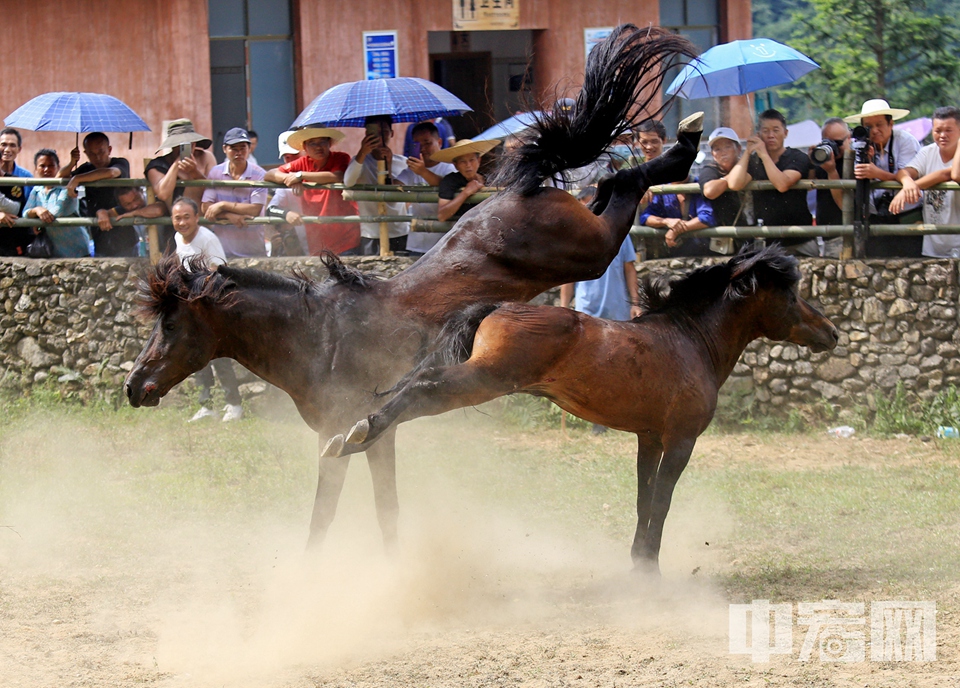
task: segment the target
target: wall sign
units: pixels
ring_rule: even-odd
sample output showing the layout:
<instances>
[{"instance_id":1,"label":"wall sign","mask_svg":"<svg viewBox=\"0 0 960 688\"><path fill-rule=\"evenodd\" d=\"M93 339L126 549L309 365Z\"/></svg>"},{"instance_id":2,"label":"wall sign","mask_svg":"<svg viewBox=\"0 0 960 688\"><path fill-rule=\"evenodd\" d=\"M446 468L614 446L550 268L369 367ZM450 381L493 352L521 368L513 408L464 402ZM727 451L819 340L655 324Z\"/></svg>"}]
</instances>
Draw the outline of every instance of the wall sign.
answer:
<instances>
[{"instance_id":1,"label":"wall sign","mask_svg":"<svg viewBox=\"0 0 960 688\"><path fill-rule=\"evenodd\" d=\"M364 78L367 80L385 78L393 78L398 76L397 61L397 31L363 31L364 53Z\"/></svg>"},{"instance_id":2,"label":"wall sign","mask_svg":"<svg viewBox=\"0 0 960 688\"><path fill-rule=\"evenodd\" d=\"M602 27L598 28L584 28L585 59L587 57L595 45L608 37L613 32L613 27Z\"/></svg>"},{"instance_id":3,"label":"wall sign","mask_svg":"<svg viewBox=\"0 0 960 688\"><path fill-rule=\"evenodd\" d=\"M506 30L519 28L519 0L452 0L453 12L453 30L458 31L491 30Z\"/></svg>"}]
</instances>

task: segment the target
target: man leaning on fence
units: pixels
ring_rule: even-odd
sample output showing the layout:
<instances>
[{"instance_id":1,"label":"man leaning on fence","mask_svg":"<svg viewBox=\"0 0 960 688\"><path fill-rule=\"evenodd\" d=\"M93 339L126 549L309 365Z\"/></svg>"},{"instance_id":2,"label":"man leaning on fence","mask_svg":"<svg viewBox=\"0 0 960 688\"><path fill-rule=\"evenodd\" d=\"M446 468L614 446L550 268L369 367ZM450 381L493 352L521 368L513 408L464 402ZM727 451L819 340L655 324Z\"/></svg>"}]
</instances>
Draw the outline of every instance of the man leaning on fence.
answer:
<instances>
[{"instance_id":1,"label":"man leaning on fence","mask_svg":"<svg viewBox=\"0 0 960 688\"><path fill-rule=\"evenodd\" d=\"M934 189L930 188L951 180L951 168L957 153L960 140L960 109L952 106L939 108L934 111L932 132L934 143L926 146L896 175L903 186L890 203L890 211L898 214L907 204L918 202L922 198L923 221L928 224L949 225L960 224L960 194L954 191ZM922 255L929 257L941 257L960 258L960 235L927 235L923 237Z\"/></svg>"},{"instance_id":2,"label":"man leaning on fence","mask_svg":"<svg viewBox=\"0 0 960 688\"><path fill-rule=\"evenodd\" d=\"M819 180L841 180L844 153L850 148L850 129L842 118L834 117L826 120L821 130L823 140L833 142L833 154L821 163L813 165L813 178ZM843 189L816 189L816 225L821 226L842 225ZM824 258L840 258L843 240L841 236L824 240Z\"/></svg>"},{"instance_id":3,"label":"man leaning on fence","mask_svg":"<svg viewBox=\"0 0 960 688\"><path fill-rule=\"evenodd\" d=\"M24 255L27 247L34 237L31 228L13 226L19 217L33 187L15 183L0 185L0 226L0 256L13 256ZM31 172L15 163L22 146L21 136L16 129L8 128L0 131L0 176L28 178L34 176Z\"/></svg>"},{"instance_id":4,"label":"man leaning on fence","mask_svg":"<svg viewBox=\"0 0 960 688\"><path fill-rule=\"evenodd\" d=\"M259 216L267 200L267 188L245 187L239 188L216 186L206 188L202 196L201 211L207 221L226 221L231 224L218 224L211 228L220 241L228 258L266 256L263 227L259 225L247 225L248 218ZM225 133L222 147L226 158L224 162L213 167L208 175L208 179L223 181L263 181L266 172L260 167L248 161L251 146L248 132L241 128L232 128Z\"/></svg>"},{"instance_id":5,"label":"man leaning on fence","mask_svg":"<svg viewBox=\"0 0 960 688\"><path fill-rule=\"evenodd\" d=\"M869 140L873 150L870 162L855 165L855 178L882 181L895 181L898 173L912 161L921 148L920 143L909 132L894 129L893 122L906 116L910 111L890 107L886 100L872 99L863 103L860 113L843 118L847 123L865 126L869 131ZM899 213L892 213L889 206L896 192L891 189L872 189L870 198L869 217L870 224L911 224L922 220L919 201L905 204ZM917 257L921 256L922 236L868 236L866 251L868 257Z\"/></svg>"},{"instance_id":6,"label":"man leaning on fence","mask_svg":"<svg viewBox=\"0 0 960 688\"><path fill-rule=\"evenodd\" d=\"M746 149L741 158L727 177L730 190L737 191L744 189L750 181L771 181L776 188L769 190L756 190L752 192L755 217L758 225L777 226L812 225L812 217L806 202L806 191L792 188L800 179L805 179L809 176L810 164L807 154L795 149L786 147L785 142L788 132L784 116L776 109L769 109L759 114L758 133L748 139ZM819 246L816 240L782 238L777 240L787 251L796 255L819 256Z\"/></svg>"}]
</instances>

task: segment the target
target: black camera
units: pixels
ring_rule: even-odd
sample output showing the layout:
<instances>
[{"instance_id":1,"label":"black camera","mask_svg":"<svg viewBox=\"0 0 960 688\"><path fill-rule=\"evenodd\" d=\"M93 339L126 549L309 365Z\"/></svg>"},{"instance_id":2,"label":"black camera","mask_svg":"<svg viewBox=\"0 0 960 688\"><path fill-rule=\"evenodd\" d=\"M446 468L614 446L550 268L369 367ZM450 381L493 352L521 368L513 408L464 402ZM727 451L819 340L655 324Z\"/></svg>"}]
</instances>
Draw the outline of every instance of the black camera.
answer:
<instances>
[{"instance_id":1,"label":"black camera","mask_svg":"<svg viewBox=\"0 0 960 688\"><path fill-rule=\"evenodd\" d=\"M841 142L825 138L816 146L810 151L809 156L814 165L820 166L832 159L837 160L841 155L842 140Z\"/></svg>"},{"instance_id":2,"label":"black camera","mask_svg":"<svg viewBox=\"0 0 960 688\"><path fill-rule=\"evenodd\" d=\"M855 154L855 164L868 164L872 162L871 151L872 153L869 137L869 129L863 126L856 126L851 133L851 148Z\"/></svg>"}]
</instances>

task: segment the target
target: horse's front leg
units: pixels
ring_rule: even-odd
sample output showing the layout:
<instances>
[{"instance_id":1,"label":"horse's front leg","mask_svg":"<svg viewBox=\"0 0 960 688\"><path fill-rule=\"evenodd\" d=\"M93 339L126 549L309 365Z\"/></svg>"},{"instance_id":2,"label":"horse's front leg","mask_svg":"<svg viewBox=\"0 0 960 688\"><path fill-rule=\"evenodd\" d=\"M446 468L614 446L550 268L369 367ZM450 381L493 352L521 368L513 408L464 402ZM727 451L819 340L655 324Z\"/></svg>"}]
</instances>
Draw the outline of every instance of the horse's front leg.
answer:
<instances>
[{"instance_id":1,"label":"horse's front leg","mask_svg":"<svg viewBox=\"0 0 960 688\"><path fill-rule=\"evenodd\" d=\"M349 457L328 457L320 456L318 483L307 546L309 550L317 550L322 544L327 531L335 515L338 502L344 482L349 461Z\"/></svg>"},{"instance_id":2,"label":"horse's front leg","mask_svg":"<svg viewBox=\"0 0 960 688\"><path fill-rule=\"evenodd\" d=\"M674 488L687 464L696 441L696 436L672 442L665 442L663 455L654 480L654 487L648 527L639 553L639 560L634 558L636 568L645 568L659 575L659 558L664 522L670 507Z\"/></svg>"},{"instance_id":3,"label":"horse's front leg","mask_svg":"<svg viewBox=\"0 0 960 688\"><path fill-rule=\"evenodd\" d=\"M657 471L663 451L659 436L647 432L638 434L637 473L638 484L636 508L638 520L635 536L631 549L631 556L636 568L640 568L646 561L644 554L644 543L648 529L651 513L653 496L656 484Z\"/></svg>"},{"instance_id":4,"label":"horse's front leg","mask_svg":"<svg viewBox=\"0 0 960 688\"><path fill-rule=\"evenodd\" d=\"M377 517L381 529L385 549L390 556L396 553L398 545L398 524L399 508L396 478L396 453L395 449L396 429L392 427L382 434L380 441L365 449L372 478Z\"/></svg>"}]
</instances>

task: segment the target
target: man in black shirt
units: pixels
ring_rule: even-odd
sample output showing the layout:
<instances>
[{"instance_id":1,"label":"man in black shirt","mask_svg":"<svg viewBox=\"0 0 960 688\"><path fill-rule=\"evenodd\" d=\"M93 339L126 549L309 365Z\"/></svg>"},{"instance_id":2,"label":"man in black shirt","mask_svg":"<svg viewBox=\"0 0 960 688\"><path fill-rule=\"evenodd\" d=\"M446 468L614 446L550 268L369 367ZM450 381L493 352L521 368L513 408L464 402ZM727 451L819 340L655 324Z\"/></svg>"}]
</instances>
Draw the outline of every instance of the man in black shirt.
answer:
<instances>
[{"instance_id":1,"label":"man in black shirt","mask_svg":"<svg viewBox=\"0 0 960 688\"><path fill-rule=\"evenodd\" d=\"M708 141L713 159L701 168L698 179L704 197L711 201L714 213L714 218L718 226L749 226L749 219L744 211L741 194L729 189L727 177L741 156L742 148L739 137L734 130L728 127L719 127L710 134Z\"/></svg>"},{"instance_id":2,"label":"man in black shirt","mask_svg":"<svg viewBox=\"0 0 960 688\"><path fill-rule=\"evenodd\" d=\"M130 177L129 163L125 158L111 158L112 149L106 134L95 132L87 135L83 141L83 149L88 161L72 172L67 188L70 196L77 197L77 187L98 180ZM133 227L119 227L107 232L102 232L98 226L92 226L91 231L95 246L96 256L136 256L137 237ZM85 186L85 195L80 204L80 214L86 217L96 217L98 210L110 210L118 205L116 187L95 187ZM74 150L71 157L71 165L60 172L62 177L79 159L79 152Z\"/></svg>"},{"instance_id":3,"label":"man in black shirt","mask_svg":"<svg viewBox=\"0 0 960 688\"><path fill-rule=\"evenodd\" d=\"M822 138L832 140L838 147L838 155L830 158L822 164L813 166L814 178L824 180L841 180L841 169L844 152L849 149L850 129L842 118L834 117L826 120L822 128ZM818 226L842 225L842 199L843 193L841 189L817 189L816 194L817 201L816 210L816 222ZM824 257L839 258L843 239L839 237L825 240Z\"/></svg>"},{"instance_id":4,"label":"man in black shirt","mask_svg":"<svg viewBox=\"0 0 960 688\"><path fill-rule=\"evenodd\" d=\"M791 188L798 180L809 178L810 162L807 154L798 150L785 147L784 142L788 132L784 116L778 110L770 109L760 114L758 134L748 139L746 150L729 175L728 182L731 190L740 191L751 181L771 181L776 189L752 191L756 223L771 226L812 225L812 217L806 203L806 191ZM779 239L779 243L794 253L819 256L819 248L816 240L798 239Z\"/></svg>"}]
</instances>

